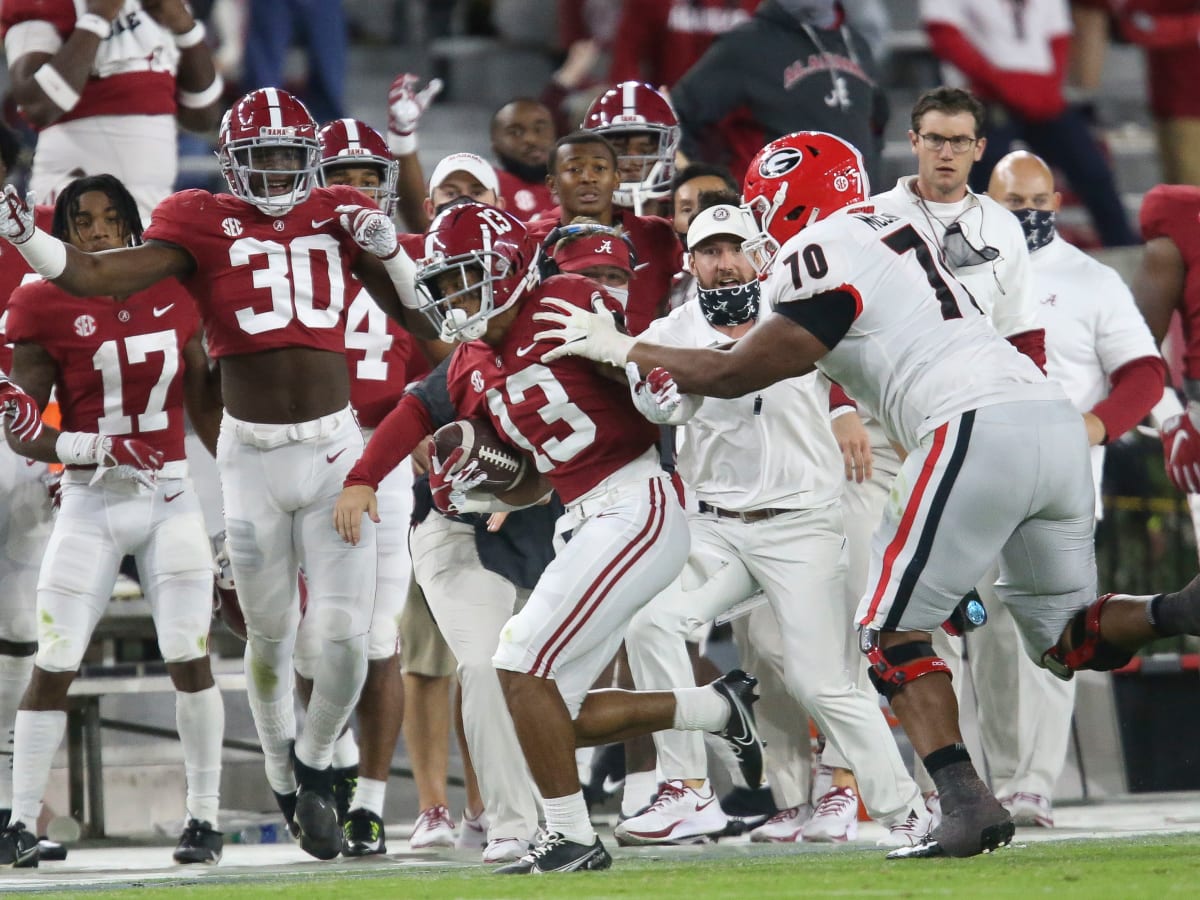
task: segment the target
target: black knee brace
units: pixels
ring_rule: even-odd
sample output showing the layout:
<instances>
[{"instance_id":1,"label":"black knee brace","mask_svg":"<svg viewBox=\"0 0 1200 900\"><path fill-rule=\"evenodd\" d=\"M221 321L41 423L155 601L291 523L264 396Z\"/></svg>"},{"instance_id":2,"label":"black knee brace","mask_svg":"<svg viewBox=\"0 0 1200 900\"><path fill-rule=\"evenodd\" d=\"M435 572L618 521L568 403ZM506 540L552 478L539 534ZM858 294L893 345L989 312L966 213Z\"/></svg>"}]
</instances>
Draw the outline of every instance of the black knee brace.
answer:
<instances>
[{"instance_id":1,"label":"black knee brace","mask_svg":"<svg viewBox=\"0 0 1200 900\"><path fill-rule=\"evenodd\" d=\"M879 631L863 630L860 636L860 648L867 658L869 665L868 674L877 691L889 700L904 686L920 677L933 673L951 674L946 662L934 652L932 645L929 641L917 641L881 648L878 643Z\"/></svg>"},{"instance_id":2,"label":"black knee brace","mask_svg":"<svg viewBox=\"0 0 1200 900\"><path fill-rule=\"evenodd\" d=\"M1107 671L1123 667L1131 660L1133 653L1104 640L1100 633L1100 621L1104 605L1115 594L1106 594L1086 607L1079 609L1065 627L1056 645L1042 655L1042 663L1051 673L1063 680L1070 680L1076 670Z\"/></svg>"},{"instance_id":3,"label":"black knee brace","mask_svg":"<svg viewBox=\"0 0 1200 900\"><path fill-rule=\"evenodd\" d=\"M38 648L37 641L27 642L12 641L5 639L0 639L0 655L16 657L27 657L35 655Z\"/></svg>"}]
</instances>

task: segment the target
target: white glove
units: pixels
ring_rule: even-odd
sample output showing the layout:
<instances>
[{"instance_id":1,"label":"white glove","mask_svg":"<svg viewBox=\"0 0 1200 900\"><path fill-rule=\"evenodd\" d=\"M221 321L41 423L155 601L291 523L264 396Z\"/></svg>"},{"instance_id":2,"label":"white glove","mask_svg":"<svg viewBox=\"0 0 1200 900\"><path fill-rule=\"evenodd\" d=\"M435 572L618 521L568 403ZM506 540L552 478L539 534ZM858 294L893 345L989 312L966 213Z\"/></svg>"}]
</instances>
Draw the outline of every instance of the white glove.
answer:
<instances>
[{"instance_id":1,"label":"white glove","mask_svg":"<svg viewBox=\"0 0 1200 900\"><path fill-rule=\"evenodd\" d=\"M542 302L562 311L541 311L532 315L533 321L546 322L559 327L533 335L535 340L561 341L563 346L552 349L543 355L541 361L545 363L567 356L577 356L622 368L628 363L628 355L636 343L636 339L619 331L614 316L607 308L600 297L593 298L593 312L586 311L558 298L545 297Z\"/></svg>"},{"instance_id":2,"label":"white glove","mask_svg":"<svg viewBox=\"0 0 1200 900\"><path fill-rule=\"evenodd\" d=\"M691 418L700 404L691 397L680 393L673 378L667 370L661 367L654 367L643 380L638 365L630 361L625 368L635 406L642 415L651 422L660 425L681 425Z\"/></svg>"},{"instance_id":3,"label":"white glove","mask_svg":"<svg viewBox=\"0 0 1200 900\"><path fill-rule=\"evenodd\" d=\"M432 100L443 89L443 81L433 78L424 89L416 91L420 76L410 73L402 73L395 78L390 87L388 97L389 109L388 140L389 148L395 156L409 155L417 150L416 130L422 115Z\"/></svg>"},{"instance_id":4,"label":"white glove","mask_svg":"<svg viewBox=\"0 0 1200 900\"><path fill-rule=\"evenodd\" d=\"M400 250L394 223L385 213L375 207L353 204L335 206L335 211L341 214L339 221L342 227L362 249L381 259L389 259L395 256Z\"/></svg>"},{"instance_id":5,"label":"white glove","mask_svg":"<svg viewBox=\"0 0 1200 900\"><path fill-rule=\"evenodd\" d=\"M35 194L30 190L22 200L13 184L5 185L3 196L0 200L0 236L17 246L31 239L35 231L34 214Z\"/></svg>"}]
</instances>

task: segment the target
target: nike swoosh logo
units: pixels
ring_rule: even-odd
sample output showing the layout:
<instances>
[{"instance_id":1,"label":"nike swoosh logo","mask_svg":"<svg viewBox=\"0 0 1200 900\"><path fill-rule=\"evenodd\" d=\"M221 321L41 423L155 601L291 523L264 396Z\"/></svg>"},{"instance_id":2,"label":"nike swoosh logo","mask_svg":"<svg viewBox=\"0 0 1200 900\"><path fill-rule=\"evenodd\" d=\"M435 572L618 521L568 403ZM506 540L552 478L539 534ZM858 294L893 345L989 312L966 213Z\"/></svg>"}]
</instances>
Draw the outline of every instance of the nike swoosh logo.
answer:
<instances>
[{"instance_id":1,"label":"nike swoosh logo","mask_svg":"<svg viewBox=\"0 0 1200 900\"><path fill-rule=\"evenodd\" d=\"M716 799L715 795L703 803L695 803L695 812L701 812L713 803Z\"/></svg>"},{"instance_id":2,"label":"nike swoosh logo","mask_svg":"<svg viewBox=\"0 0 1200 900\"><path fill-rule=\"evenodd\" d=\"M171 502L176 499L184 493L184 491L181 491L174 494L164 496L164 502Z\"/></svg>"},{"instance_id":3,"label":"nike swoosh logo","mask_svg":"<svg viewBox=\"0 0 1200 900\"><path fill-rule=\"evenodd\" d=\"M334 454L326 456L327 463L331 464L335 461L344 453L347 448L343 448Z\"/></svg>"},{"instance_id":4,"label":"nike swoosh logo","mask_svg":"<svg viewBox=\"0 0 1200 900\"><path fill-rule=\"evenodd\" d=\"M516 350L516 355L519 357L523 357L534 350L537 345L536 343L520 348Z\"/></svg>"},{"instance_id":5,"label":"nike swoosh logo","mask_svg":"<svg viewBox=\"0 0 1200 900\"><path fill-rule=\"evenodd\" d=\"M160 317L168 312L176 305L172 303L163 308L154 307L152 311L155 317Z\"/></svg>"},{"instance_id":6,"label":"nike swoosh logo","mask_svg":"<svg viewBox=\"0 0 1200 900\"><path fill-rule=\"evenodd\" d=\"M315 229L320 228L324 226L330 222L334 221L336 217L331 217L321 220L311 220L311 227Z\"/></svg>"}]
</instances>

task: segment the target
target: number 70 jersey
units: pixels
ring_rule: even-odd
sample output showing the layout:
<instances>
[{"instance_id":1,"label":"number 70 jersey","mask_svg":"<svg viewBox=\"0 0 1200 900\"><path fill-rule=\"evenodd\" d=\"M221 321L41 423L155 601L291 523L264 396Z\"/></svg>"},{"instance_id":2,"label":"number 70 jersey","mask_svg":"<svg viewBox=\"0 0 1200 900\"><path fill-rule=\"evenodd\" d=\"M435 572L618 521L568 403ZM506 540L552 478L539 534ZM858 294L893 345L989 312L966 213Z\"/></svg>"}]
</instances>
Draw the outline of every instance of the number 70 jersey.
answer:
<instances>
[{"instance_id":1,"label":"number 70 jersey","mask_svg":"<svg viewBox=\"0 0 1200 900\"><path fill-rule=\"evenodd\" d=\"M868 204L842 210L798 233L780 248L762 290L773 310L806 327L832 349L816 365L881 422L889 436L907 450L915 449L923 436L962 412L1004 402L1062 397L1061 389L1047 381L1034 363L997 334L966 289L946 268L939 248L934 247L906 220L877 212Z\"/></svg>"}]
</instances>

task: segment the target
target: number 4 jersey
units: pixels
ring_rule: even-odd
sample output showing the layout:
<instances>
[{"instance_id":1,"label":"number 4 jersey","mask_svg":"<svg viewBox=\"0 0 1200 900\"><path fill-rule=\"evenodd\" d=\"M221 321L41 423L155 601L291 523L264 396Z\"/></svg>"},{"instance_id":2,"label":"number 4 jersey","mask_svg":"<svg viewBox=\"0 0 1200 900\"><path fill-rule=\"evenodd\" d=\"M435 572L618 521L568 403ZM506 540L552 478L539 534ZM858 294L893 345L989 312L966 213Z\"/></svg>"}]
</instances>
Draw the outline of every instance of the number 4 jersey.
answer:
<instances>
[{"instance_id":1,"label":"number 4 jersey","mask_svg":"<svg viewBox=\"0 0 1200 900\"><path fill-rule=\"evenodd\" d=\"M106 297L75 298L45 280L22 285L12 294L7 314L7 334L13 344L30 343L42 347L57 363L56 396L62 412L62 430L137 437L164 452L166 461L184 460L183 379L182 347L198 332L199 323L192 299L173 278L119 301Z\"/></svg>"},{"instance_id":2,"label":"number 4 jersey","mask_svg":"<svg viewBox=\"0 0 1200 900\"><path fill-rule=\"evenodd\" d=\"M816 365L880 421L890 437L909 451L917 447L922 437L958 414L986 406L1015 401L1064 397L1060 387L1047 381L1034 363L999 336L977 306L968 290L952 276L935 250L906 219L878 213L868 204L837 212L798 233L780 248L764 285L764 294L774 310L808 329L831 350Z\"/></svg>"}]
</instances>

